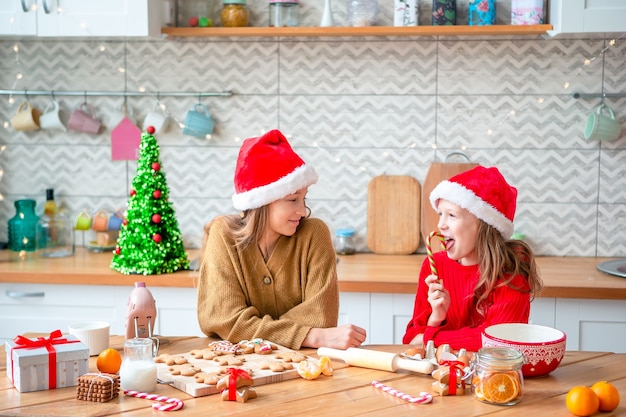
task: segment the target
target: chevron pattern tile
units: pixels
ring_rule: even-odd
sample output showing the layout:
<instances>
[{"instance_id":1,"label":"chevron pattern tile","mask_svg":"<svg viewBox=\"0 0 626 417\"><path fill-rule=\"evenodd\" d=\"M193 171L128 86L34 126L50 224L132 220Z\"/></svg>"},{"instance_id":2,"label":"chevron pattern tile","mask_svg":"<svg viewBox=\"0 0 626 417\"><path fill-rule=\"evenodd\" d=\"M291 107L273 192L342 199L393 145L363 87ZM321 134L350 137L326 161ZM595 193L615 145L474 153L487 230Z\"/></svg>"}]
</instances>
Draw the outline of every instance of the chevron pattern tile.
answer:
<instances>
[{"instance_id":1,"label":"chevron pattern tile","mask_svg":"<svg viewBox=\"0 0 626 417\"><path fill-rule=\"evenodd\" d=\"M317 169L321 179L309 189L308 203L314 216L324 219L332 231L347 226L355 228L357 250L367 251L367 185L376 175L412 175L423 184L430 162L444 160L449 153L463 151L473 162L498 166L519 192L516 228L540 255L573 256L626 256L626 156L626 98L606 99L624 126L621 138L610 143L587 142L582 135L587 117L602 100L573 98L572 93L626 92L626 72L623 68L624 39L609 47L607 39L357 39L195 39L181 40L122 41L114 40L0 40L0 88L91 91L149 91L149 97L59 97L65 116L87 100L104 125L98 135L46 131L16 132L9 124L24 96L14 96L14 103L0 95L0 143L8 146L0 161L5 176L0 181L0 241L6 239L6 222L14 213L13 200L34 197L42 208L45 188L54 187L60 203L72 211L125 208L136 161L111 161L110 136L115 114L125 102L131 119L141 127L144 116L160 102L173 120L168 130L157 137L176 215L187 247L201 247L203 225L219 214L232 212L232 177L238 149L244 139L280 127L300 155ZM210 140L183 135L180 126L189 110L199 103L207 106L217 124ZM232 90L232 97L159 97L159 91L223 91ZM323 2L303 2L301 21L316 26L321 15ZM249 2L254 18L267 19L267 3ZM345 22L345 3L335 0L332 4L336 22ZM380 0L382 22L391 21L391 0ZM429 24L430 1L420 1L420 23ZM44 110L52 96L29 97L34 106ZM507 20L511 2L498 7L498 21ZM459 7L459 22L467 18L466 4ZM18 44L19 58L11 48ZM15 82L17 71L24 76Z\"/></svg>"}]
</instances>

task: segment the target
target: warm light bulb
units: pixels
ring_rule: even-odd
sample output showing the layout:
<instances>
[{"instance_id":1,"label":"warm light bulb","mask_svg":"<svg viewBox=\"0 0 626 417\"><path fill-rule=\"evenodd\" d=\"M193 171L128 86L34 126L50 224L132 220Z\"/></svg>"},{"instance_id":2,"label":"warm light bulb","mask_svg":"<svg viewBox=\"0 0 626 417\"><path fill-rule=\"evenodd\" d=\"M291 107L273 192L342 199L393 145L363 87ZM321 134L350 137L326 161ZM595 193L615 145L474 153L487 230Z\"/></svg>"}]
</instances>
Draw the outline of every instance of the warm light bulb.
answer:
<instances>
[{"instance_id":1,"label":"warm light bulb","mask_svg":"<svg viewBox=\"0 0 626 417\"><path fill-rule=\"evenodd\" d=\"M147 89L143 86L140 86L139 89L140 92L144 93L146 90Z\"/></svg>"},{"instance_id":2,"label":"warm light bulb","mask_svg":"<svg viewBox=\"0 0 626 417\"><path fill-rule=\"evenodd\" d=\"M19 73L17 75L16 73L16 78L17 80L21 80L23 78L23 74Z\"/></svg>"},{"instance_id":3,"label":"warm light bulb","mask_svg":"<svg viewBox=\"0 0 626 417\"><path fill-rule=\"evenodd\" d=\"M106 50L106 46L105 45L101 45L99 48L99 49L100 52L104 52Z\"/></svg>"},{"instance_id":4,"label":"warm light bulb","mask_svg":"<svg viewBox=\"0 0 626 417\"><path fill-rule=\"evenodd\" d=\"M127 70L123 67L119 67L118 70L118 72L123 73L127 72L125 71Z\"/></svg>"},{"instance_id":5,"label":"warm light bulb","mask_svg":"<svg viewBox=\"0 0 626 417\"><path fill-rule=\"evenodd\" d=\"M14 97L10 97L8 100L9 104L14 104L15 102L15 101Z\"/></svg>"},{"instance_id":6,"label":"warm light bulb","mask_svg":"<svg viewBox=\"0 0 626 417\"><path fill-rule=\"evenodd\" d=\"M13 46L13 49L15 53L18 53L19 52L19 48L17 44Z\"/></svg>"},{"instance_id":7,"label":"warm light bulb","mask_svg":"<svg viewBox=\"0 0 626 417\"><path fill-rule=\"evenodd\" d=\"M205 138L208 140L210 140L212 136L211 134L207 134L206 136L205 134Z\"/></svg>"}]
</instances>

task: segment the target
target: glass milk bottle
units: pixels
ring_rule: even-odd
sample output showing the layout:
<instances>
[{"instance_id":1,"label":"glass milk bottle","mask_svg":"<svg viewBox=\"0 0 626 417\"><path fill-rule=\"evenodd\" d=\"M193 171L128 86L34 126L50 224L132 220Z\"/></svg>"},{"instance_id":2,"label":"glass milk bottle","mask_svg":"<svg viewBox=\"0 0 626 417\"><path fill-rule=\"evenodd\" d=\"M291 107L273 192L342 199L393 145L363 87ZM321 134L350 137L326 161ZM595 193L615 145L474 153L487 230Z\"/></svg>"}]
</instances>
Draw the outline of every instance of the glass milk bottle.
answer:
<instances>
[{"instance_id":1,"label":"glass milk bottle","mask_svg":"<svg viewBox=\"0 0 626 417\"><path fill-rule=\"evenodd\" d=\"M120 385L123 390L132 390L142 392L151 393L156 389L157 377L157 369L152 355L153 351L153 343L152 339L146 338L127 339L124 343L124 355L119 374L120 376Z\"/></svg>"}]
</instances>

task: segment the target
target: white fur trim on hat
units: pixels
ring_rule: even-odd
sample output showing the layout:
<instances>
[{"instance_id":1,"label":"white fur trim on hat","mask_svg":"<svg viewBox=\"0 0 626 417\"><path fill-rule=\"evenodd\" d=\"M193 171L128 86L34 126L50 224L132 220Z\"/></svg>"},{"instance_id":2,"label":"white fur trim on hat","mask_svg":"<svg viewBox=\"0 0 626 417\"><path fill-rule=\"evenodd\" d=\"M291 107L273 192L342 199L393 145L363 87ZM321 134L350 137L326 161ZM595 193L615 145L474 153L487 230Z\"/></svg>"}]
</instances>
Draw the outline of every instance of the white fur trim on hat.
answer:
<instances>
[{"instance_id":1,"label":"white fur trim on hat","mask_svg":"<svg viewBox=\"0 0 626 417\"><path fill-rule=\"evenodd\" d=\"M508 239L512 236L514 229L513 223L493 206L480 198L471 190L456 182L446 181L441 182L434 188L429 197L432 207L437 211L438 199L444 199L453 203L467 210L477 217L498 230L504 239Z\"/></svg>"},{"instance_id":2,"label":"white fur trim on hat","mask_svg":"<svg viewBox=\"0 0 626 417\"><path fill-rule=\"evenodd\" d=\"M272 183L249 190L232 196L233 206L238 210L247 210L257 208L270 203L276 201L301 189L316 183L318 179L318 175L313 167L305 164L298 167L293 171L287 175Z\"/></svg>"}]
</instances>

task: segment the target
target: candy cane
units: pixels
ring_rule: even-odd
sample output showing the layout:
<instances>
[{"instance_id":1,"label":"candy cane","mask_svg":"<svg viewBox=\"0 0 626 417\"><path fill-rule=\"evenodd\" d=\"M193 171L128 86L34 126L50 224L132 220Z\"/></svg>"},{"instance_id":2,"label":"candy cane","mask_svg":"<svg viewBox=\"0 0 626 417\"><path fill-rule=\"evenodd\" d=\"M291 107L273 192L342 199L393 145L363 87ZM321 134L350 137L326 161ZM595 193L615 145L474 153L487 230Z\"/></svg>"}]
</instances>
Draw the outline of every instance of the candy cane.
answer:
<instances>
[{"instance_id":1,"label":"candy cane","mask_svg":"<svg viewBox=\"0 0 626 417\"><path fill-rule=\"evenodd\" d=\"M422 404L431 403L433 398L431 394L427 392L420 392L420 396L417 397L406 394L396 390L384 384L377 381L372 381L372 386L385 392L391 395L393 395L406 401L410 403L418 403Z\"/></svg>"},{"instance_id":2,"label":"candy cane","mask_svg":"<svg viewBox=\"0 0 626 417\"><path fill-rule=\"evenodd\" d=\"M426 248L432 274L434 275L438 275L438 272L436 268L433 256L431 241L433 237L438 237L440 240L443 248L445 251L445 241L443 236L437 231L434 231L430 233L426 242Z\"/></svg>"},{"instance_id":3,"label":"candy cane","mask_svg":"<svg viewBox=\"0 0 626 417\"><path fill-rule=\"evenodd\" d=\"M152 404L152 408L158 411L176 411L182 409L184 406L184 402L181 400L176 398L172 398L165 396L153 394L150 394L132 390L124 390L124 395L140 398L157 401L159 401ZM166 404L161 404L158 402L164 403Z\"/></svg>"}]
</instances>

